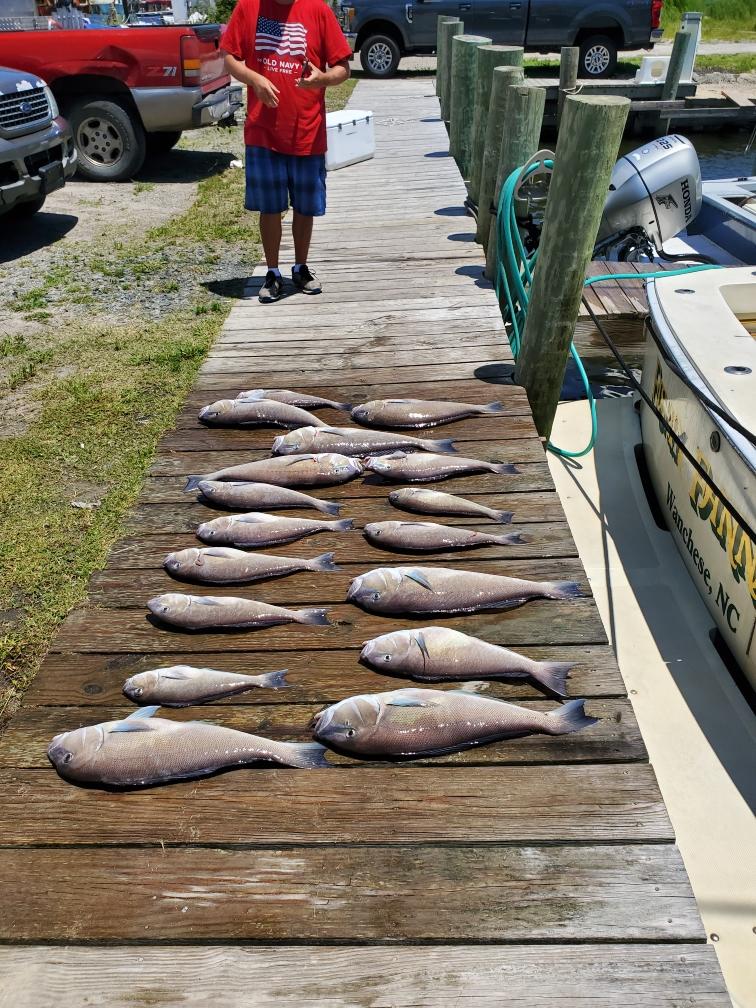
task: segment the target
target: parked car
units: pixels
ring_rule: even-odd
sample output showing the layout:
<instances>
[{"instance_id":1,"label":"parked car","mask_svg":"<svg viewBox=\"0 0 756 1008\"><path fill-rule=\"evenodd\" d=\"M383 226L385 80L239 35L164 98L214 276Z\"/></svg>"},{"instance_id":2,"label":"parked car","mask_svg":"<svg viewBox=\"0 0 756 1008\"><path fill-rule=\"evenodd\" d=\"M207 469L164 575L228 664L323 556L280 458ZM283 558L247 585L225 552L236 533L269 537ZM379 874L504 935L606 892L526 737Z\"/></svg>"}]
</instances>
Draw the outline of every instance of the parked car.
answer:
<instances>
[{"instance_id":1,"label":"parked car","mask_svg":"<svg viewBox=\"0 0 756 1008\"><path fill-rule=\"evenodd\" d=\"M0 61L47 80L60 109L70 121L78 154L78 172L86 178L99 181L119 181L131 178L141 167L147 152L166 152L178 142L182 131L231 120L242 103L242 90L225 71L219 45L221 30L220 25L195 25L37 31L0 31Z\"/></svg>"},{"instance_id":2,"label":"parked car","mask_svg":"<svg viewBox=\"0 0 756 1008\"><path fill-rule=\"evenodd\" d=\"M662 33L659 26L663 0L599 0L587 3L574 0L475 0L464 2L447 0L349 0L339 6L340 23L355 51L360 53L362 67L370 76L389 77L395 73L402 55L435 53L438 15L458 16L469 33L490 37L494 43L521 46L532 52L552 52L564 46L580 46L580 77L608 77L615 71L618 51L623 49L652 48Z\"/></svg>"},{"instance_id":3,"label":"parked car","mask_svg":"<svg viewBox=\"0 0 756 1008\"><path fill-rule=\"evenodd\" d=\"M0 216L11 214L16 217L28 216L40 210L48 194L62 187L75 172L77 158L69 125L61 116L54 96L43 80L18 71L0 66Z\"/></svg>"}]
</instances>

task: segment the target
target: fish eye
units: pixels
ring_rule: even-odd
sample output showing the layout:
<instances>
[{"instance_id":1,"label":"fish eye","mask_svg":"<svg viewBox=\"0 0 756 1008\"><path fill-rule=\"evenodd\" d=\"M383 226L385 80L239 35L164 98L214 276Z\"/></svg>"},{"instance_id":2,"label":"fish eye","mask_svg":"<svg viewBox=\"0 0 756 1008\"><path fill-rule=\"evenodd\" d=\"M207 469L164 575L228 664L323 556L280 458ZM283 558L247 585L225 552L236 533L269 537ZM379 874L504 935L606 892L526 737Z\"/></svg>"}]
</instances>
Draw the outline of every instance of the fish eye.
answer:
<instances>
[{"instance_id":1,"label":"fish eye","mask_svg":"<svg viewBox=\"0 0 756 1008\"><path fill-rule=\"evenodd\" d=\"M134 697L141 697L144 691L142 687L134 687L136 688L132 688L131 692Z\"/></svg>"},{"instance_id":2,"label":"fish eye","mask_svg":"<svg viewBox=\"0 0 756 1008\"><path fill-rule=\"evenodd\" d=\"M69 764L73 758L73 754L70 752L66 752L63 757L62 762L65 764Z\"/></svg>"},{"instance_id":3,"label":"fish eye","mask_svg":"<svg viewBox=\"0 0 756 1008\"><path fill-rule=\"evenodd\" d=\"M380 530L373 530L373 535L377 537L381 534Z\"/></svg>"},{"instance_id":4,"label":"fish eye","mask_svg":"<svg viewBox=\"0 0 756 1008\"><path fill-rule=\"evenodd\" d=\"M377 591L372 594L372 600L377 602L378 601L379 601L381 597L381 593Z\"/></svg>"},{"instance_id":5,"label":"fish eye","mask_svg":"<svg viewBox=\"0 0 756 1008\"><path fill-rule=\"evenodd\" d=\"M389 654L385 654L383 657L385 662L390 662L392 656Z\"/></svg>"},{"instance_id":6,"label":"fish eye","mask_svg":"<svg viewBox=\"0 0 756 1008\"><path fill-rule=\"evenodd\" d=\"M349 728L346 733L347 738L352 738L355 734L355 729L351 728Z\"/></svg>"}]
</instances>

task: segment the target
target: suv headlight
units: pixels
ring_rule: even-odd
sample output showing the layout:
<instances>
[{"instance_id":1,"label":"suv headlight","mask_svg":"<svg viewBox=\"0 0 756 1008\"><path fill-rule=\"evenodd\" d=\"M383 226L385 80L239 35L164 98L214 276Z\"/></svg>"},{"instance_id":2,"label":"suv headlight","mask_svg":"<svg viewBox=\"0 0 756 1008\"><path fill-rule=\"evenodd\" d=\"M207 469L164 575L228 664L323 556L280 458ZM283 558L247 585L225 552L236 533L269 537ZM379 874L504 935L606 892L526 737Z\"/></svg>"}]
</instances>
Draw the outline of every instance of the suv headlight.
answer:
<instances>
[{"instance_id":1,"label":"suv headlight","mask_svg":"<svg viewBox=\"0 0 756 1008\"><path fill-rule=\"evenodd\" d=\"M46 97L48 101L53 118L56 118L61 114L55 98L49 86L45 86L44 91Z\"/></svg>"}]
</instances>

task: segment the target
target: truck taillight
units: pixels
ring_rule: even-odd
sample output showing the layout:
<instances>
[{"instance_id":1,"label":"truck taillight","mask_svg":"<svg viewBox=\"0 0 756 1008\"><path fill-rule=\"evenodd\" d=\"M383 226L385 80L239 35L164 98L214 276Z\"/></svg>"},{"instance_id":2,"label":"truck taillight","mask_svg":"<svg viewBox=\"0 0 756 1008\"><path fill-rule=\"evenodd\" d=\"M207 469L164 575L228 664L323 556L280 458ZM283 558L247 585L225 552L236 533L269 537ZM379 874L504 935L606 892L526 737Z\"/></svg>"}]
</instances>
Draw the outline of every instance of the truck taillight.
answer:
<instances>
[{"instance_id":1,"label":"truck taillight","mask_svg":"<svg viewBox=\"0 0 756 1008\"><path fill-rule=\"evenodd\" d=\"M189 35L181 37L182 81L185 86L191 86L200 83L202 63L200 56L199 43L197 36L193 35Z\"/></svg>"},{"instance_id":2,"label":"truck taillight","mask_svg":"<svg viewBox=\"0 0 756 1008\"><path fill-rule=\"evenodd\" d=\"M663 4L663 0L652 0L651 7L651 29L659 29Z\"/></svg>"}]
</instances>

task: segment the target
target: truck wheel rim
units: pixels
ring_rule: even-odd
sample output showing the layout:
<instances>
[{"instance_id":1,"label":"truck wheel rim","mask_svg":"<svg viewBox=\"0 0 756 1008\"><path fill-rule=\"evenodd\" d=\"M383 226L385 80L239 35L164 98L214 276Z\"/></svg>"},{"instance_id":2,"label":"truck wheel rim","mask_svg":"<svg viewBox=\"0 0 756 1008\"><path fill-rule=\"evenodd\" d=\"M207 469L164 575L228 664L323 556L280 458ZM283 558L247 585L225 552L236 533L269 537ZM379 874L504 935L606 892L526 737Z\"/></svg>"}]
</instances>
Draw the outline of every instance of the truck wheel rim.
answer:
<instances>
[{"instance_id":1,"label":"truck wheel rim","mask_svg":"<svg viewBox=\"0 0 756 1008\"><path fill-rule=\"evenodd\" d=\"M370 49L368 56L368 60L371 70L377 73L384 73L389 70L392 64L393 58L390 47L384 43L375 43Z\"/></svg>"},{"instance_id":2,"label":"truck wheel rim","mask_svg":"<svg viewBox=\"0 0 756 1008\"><path fill-rule=\"evenodd\" d=\"M610 54L606 47L602 45L593 45L586 53L584 61L585 67L588 73L594 75L602 73L608 68L610 61Z\"/></svg>"},{"instance_id":3,"label":"truck wheel rim","mask_svg":"<svg viewBox=\"0 0 756 1008\"><path fill-rule=\"evenodd\" d=\"M124 152L123 138L113 123L102 118L96 117L91 117L82 121L78 128L76 140L79 154L95 165L107 167L117 164L123 156Z\"/></svg>"}]
</instances>

